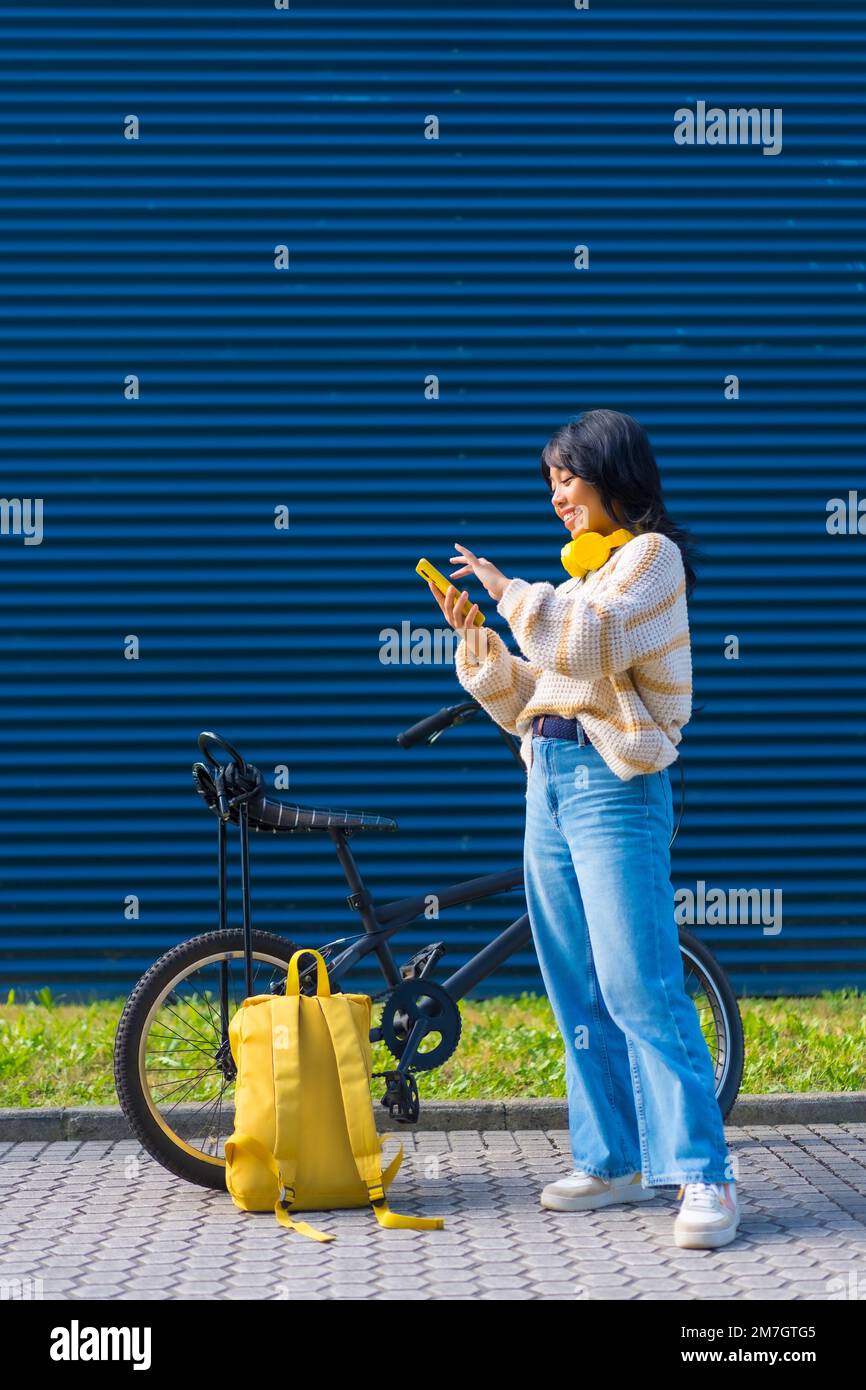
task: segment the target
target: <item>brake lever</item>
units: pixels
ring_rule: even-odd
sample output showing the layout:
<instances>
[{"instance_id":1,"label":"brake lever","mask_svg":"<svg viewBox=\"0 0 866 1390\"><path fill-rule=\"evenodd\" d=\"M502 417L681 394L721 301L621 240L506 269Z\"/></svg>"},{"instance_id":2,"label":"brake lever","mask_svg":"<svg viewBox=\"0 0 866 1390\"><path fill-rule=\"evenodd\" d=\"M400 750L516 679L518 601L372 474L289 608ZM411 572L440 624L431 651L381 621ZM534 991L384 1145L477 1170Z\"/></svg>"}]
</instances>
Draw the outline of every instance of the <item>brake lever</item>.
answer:
<instances>
[{"instance_id":1,"label":"brake lever","mask_svg":"<svg viewBox=\"0 0 866 1390\"><path fill-rule=\"evenodd\" d=\"M478 716L484 712L481 706L476 703L465 707L460 713L456 714L451 722L452 726L459 725Z\"/></svg>"}]
</instances>

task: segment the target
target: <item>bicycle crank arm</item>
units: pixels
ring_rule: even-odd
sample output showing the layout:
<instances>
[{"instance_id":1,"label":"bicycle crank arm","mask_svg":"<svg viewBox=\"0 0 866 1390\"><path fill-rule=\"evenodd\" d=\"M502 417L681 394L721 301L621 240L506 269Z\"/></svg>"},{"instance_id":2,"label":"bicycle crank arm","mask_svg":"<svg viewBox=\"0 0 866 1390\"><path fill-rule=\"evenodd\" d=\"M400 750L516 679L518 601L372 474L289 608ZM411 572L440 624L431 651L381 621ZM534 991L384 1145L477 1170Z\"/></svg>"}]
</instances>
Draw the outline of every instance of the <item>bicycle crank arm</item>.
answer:
<instances>
[{"instance_id":1,"label":"bicycle crank arm","mask_svg":"<svg viewBox=\"0 0 866 1390\"><path fill-rule=\"evenodd\" d=\"M404 1075L412 1068L419 1048L427 1033L431 1031L429 1021L420 1017L413 1025L402 1049L398 1063L395 1070Z\"/></svg>"}]
</instances>

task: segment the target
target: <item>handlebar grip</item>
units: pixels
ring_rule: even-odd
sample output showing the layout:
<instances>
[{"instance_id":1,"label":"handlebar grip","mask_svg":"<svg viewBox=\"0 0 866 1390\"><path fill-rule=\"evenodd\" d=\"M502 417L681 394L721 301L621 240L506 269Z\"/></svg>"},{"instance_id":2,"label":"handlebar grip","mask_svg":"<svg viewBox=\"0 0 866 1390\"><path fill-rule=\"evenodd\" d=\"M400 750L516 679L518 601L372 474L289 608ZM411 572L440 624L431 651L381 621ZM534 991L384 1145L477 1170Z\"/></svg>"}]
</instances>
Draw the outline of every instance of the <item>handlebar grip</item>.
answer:
<instances>
[{"instance_id":1,"label":"handlebar grip","mask_svg":"<svg viewBox=\"0 0 866 1390\"><path fill-rule=\"evenodd\" d=\"M473 699L467 699L450 706L444 707L397 735L397 742L406 749L421 741L432 742L434 736L445 728L464 723L468 720L484 713L483 707Z\"/></svg>"},{"instance_id":2,"label":"handlebar grip","mask_svg":"<svg viewBox=\"0 0 866 1390\"><path fill-rule=\"evenodd\" d=\"M431 735L448 727L453 720L453 710L449 707L444 707L435 713L426 717L406 730L397 735L397 743L404 748L409 748L420 742L428 739Z\"/></svg>"}]
</instances>

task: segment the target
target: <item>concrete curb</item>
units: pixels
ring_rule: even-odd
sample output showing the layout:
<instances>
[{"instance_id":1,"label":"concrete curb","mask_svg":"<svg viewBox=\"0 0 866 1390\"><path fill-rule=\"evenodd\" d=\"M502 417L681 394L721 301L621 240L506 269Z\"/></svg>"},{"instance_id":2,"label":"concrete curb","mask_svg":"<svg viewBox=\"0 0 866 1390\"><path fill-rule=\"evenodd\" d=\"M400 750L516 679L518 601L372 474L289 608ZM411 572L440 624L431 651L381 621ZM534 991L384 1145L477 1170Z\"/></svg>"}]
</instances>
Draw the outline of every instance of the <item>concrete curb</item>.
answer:
<instances>
[{"instance_id":1,"label":"concrete curb","mask_svg":"<svg viewBox=\"0 0 866 1390\"><path fill-rule=\"evenodd\" d=\"M566 1100L533 1098L498 1101L422 1101L419 1123L409 1128L427 1131L531 1130L568 1129ZM0 1142L62 1142L92 1140L129 1140L132 1136L119 1106L84 1106L73 1108L0 1109ZM857 1123L866 1121L866 1091L835 1093L806 1093L739 1096L725 1122L729 1126L777 1126ZM379 1132L402 1131L406 1128L374 1105ZM178 1124L197 1115L196 1107L178 1107L174 1113ZM231 1106L222 1112L225 1125L232 1120Z\"/></svg>"}]
</instances>

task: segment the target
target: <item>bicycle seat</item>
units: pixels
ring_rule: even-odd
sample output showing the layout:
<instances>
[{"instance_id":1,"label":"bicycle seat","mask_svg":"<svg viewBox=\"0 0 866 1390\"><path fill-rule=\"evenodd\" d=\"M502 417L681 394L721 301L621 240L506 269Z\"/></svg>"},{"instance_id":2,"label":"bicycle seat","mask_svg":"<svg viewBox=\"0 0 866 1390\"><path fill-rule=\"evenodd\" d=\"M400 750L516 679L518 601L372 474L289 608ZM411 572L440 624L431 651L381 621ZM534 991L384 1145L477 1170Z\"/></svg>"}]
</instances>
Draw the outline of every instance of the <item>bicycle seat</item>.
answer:
<instances>
[{"instance_id":1,"label":"bicycle seat","mask_svg":"<svg viewBox=\"0 0 866 1390\"><path fill-rule=\"evenodd\" d=\"M221 770L225 794L229 799L229 819L236 825L239 820L239 806L242 800L247 804L250 827L257 831L269 831L273 833L288 833L339 828L349 830L397 830L397 820L371 813L329 808L307 807L264 795L262 774L252 764L246 763L242 771L231 762ZM218 814L219 792L213 776L205 764L197 761L192 768L194 784L210 808Z\"/></svg>"}]
</instances>

